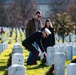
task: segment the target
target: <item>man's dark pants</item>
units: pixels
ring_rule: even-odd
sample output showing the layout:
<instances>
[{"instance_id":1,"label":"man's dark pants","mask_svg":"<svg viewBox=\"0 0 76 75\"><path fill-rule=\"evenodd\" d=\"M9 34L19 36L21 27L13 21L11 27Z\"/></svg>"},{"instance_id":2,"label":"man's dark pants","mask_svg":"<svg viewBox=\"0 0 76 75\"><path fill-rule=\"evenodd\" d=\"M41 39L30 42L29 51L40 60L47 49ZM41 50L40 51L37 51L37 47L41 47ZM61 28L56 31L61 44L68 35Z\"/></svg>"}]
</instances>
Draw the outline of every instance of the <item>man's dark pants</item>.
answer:
<instances>
[{"instance_id":1,"label":"man's dark pants","mask_svg":"<svg viewBox=\"0 0 76 75\"><path fill-rule=\"evenodd\" d=\"M27 65L33 65L37 63L37 60L39 52L40 51L36 50L36 49L32 44L28 43L24 40L22 43L22 45L30 51L31 51L27 60Z\"/></svg>"}]
</instances>

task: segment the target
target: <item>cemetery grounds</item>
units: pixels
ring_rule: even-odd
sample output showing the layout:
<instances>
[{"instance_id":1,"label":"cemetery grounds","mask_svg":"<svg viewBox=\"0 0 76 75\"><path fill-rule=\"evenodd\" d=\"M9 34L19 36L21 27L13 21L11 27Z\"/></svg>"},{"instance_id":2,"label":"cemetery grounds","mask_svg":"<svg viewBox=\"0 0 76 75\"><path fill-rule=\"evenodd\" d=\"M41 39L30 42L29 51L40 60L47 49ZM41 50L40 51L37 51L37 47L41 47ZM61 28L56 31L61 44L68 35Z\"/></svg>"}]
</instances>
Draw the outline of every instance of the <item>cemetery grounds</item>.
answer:
<instances>
[{"instance_id":1,"label":"cemetery grounds","mask_svg":"<svg viewBox=\"0 0 76 75\"><path fill-rule=\"evenodd\" d=\"M37 61L37 65L34 65L30 66L26 64L26 63L29 53L21 44L22 43L21 40L22 42L22 37L20 33L20 31L18 28L18 38L21 46L22 46L24 53L23 52L24 56L24 65L26 68L26 75L46 75L46 72L49 70L50 66L42 65L41 64L40 60ZM16 34L17 36L16 31L16 29L14 29L13 32L13 38L12 43L9 43L11 38L9 34L8 36L8 39L6 39L6 42L8 42L8 48L4 50L4 51L0 53L0 75L4 75L4 74L7 70L8 68L7 63L10 56L12 52L13 48L16 43L16 37L17 39ZM5 36L6 37L8 32L10 31L6 31L4 34L3 38L2 38L3 40ZM68 65L70 62L71 61L66 61L65 65ZM25 35L23 31L22 34L25 39ZM0 42L2 41L1 39ZM7 28L7 30L8 30L8 29ZM74 58L75 58L75 57L74 56ZM65 71L65 73L66 73L66 72Z\"/></svg>"}]
</instances>

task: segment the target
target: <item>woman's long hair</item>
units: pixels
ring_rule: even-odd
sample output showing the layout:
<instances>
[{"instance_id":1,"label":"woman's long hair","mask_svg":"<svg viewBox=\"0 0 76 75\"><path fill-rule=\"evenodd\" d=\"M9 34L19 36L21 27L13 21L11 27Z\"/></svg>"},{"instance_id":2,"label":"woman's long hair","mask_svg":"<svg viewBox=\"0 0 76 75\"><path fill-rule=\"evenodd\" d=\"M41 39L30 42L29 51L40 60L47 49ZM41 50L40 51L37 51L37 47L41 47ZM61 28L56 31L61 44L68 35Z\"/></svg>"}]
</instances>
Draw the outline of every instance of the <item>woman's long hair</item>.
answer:
<instances>
[{"instance_id":1,"label":"woman's long hair","mask_svg":"<svg viewBox=\"0 0 76 75\"><path fill-rule=\"evenodd\" d=\"M50 19L47 19L45 23L45 27L47 28L47 22L50 22L50 27L54 27L53 26L50 20Z\"/></svg>"}]
</instances>

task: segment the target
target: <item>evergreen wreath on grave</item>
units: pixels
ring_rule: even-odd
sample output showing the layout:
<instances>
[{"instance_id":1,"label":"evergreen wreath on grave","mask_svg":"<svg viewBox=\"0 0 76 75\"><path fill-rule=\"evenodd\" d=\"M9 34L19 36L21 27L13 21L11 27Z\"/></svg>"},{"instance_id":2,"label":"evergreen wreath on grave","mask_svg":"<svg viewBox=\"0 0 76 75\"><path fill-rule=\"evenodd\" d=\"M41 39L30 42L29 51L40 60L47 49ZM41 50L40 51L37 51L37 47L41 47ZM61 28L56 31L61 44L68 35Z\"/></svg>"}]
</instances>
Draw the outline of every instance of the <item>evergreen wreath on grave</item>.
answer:
<instances>
[{"instance_id":1,"label":"evergreen wreath on grave","mask_svg":"<svg viewBox=\"0 0 76 75\"><path fill-rule=\"evenodd\" d=\"M54 63L46 74L47 75L54 75Z\"/></svg>"},{"instance_id":2,"label":"evergreen wreath on grave","mask_svg":"<svg viewBox=\"0 0 76 75\"><path fill-rule=\"evenodd\" d=\"M45 56L42 60L41 58L41 64L44 65L46 64L46 58Z\"/></svg>"},{"instance_id":3,"label":"evergreen wreath on grave","mask_svg":"<svg viewBox=\"0 0 76 75\"><path fill-rule=\"evenodd\" d=\"M41 60L41 65L45 65L46 63L46 55L44 53L44 56Z\"/></svg>"}]
</instances>

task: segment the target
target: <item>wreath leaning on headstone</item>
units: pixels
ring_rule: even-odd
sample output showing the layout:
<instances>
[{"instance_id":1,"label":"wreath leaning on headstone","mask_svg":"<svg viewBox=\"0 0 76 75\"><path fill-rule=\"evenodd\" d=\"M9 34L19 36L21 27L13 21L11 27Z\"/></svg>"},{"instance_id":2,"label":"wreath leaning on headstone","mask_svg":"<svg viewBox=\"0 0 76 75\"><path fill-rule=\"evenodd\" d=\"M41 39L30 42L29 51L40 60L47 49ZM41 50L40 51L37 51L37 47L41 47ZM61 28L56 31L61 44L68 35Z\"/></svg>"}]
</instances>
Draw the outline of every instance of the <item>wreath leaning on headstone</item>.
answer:
<instances>
[{"instance_id":1,"label":"wreath leaning on headstone","mask_svg":"<svg viewBox=\"0 0 76 75\"><path fill-rule=\"evenodd\" d=\"M54 75L54 63L46 74L47 75Z\"/></svg>"}]
</instances>

